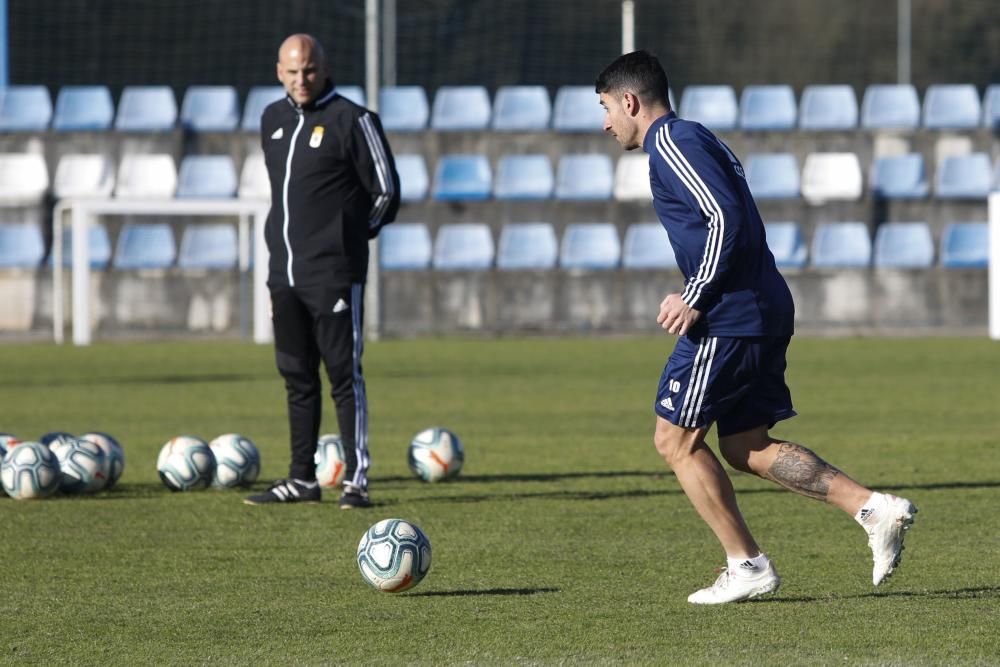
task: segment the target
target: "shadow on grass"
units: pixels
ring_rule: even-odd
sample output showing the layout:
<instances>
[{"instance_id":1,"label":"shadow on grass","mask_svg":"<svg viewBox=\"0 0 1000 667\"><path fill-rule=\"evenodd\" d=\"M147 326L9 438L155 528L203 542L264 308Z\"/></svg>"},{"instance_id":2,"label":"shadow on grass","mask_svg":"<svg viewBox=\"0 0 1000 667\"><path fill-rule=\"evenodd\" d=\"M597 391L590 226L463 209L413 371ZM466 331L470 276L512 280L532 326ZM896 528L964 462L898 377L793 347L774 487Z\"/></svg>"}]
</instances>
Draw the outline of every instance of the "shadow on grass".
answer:
<instances>
[{"instance_id":1,"label":"shadow on grass","mask_svg":"<svg viewBox=\"0 0 1000 667\"><path fill-rule=\"evenodd\" d=\"M984 586L955 589L924 591L877 591L856 595L843 596L835 595L824 597L802 596L770 597L757 598L747 601L752 604L766 604L824 602L840 600L876 598L907 598L930 599L973 599L996 598L1000 597L1000 586Z\"/></svg>"},{"instance_id":2,"label":"shadow on grass","mask_svg":"<svg viewBox=\"0 0 1000 667\"><path fill-rule=\"evenodd\" d=\"M646 477L654 480L674 476L668 471L660 470L658 471L598 471L554 473L530 473L483 475L462 475L455 480L451 480L447 483L465 482L472 483L524 482L545 482L571 479L606 478ZM393 476L374 479L374 483L410 483L417 479L413 476Z\"/></svg>"},{"instance_id":3,"label":"shadow on grass","mask_svg":"<svg viewBox=\"0 0 1000 667\"><path fill-rule=\"evenodd\" d=\"M249 374L220 373L212 374L134 376L122 377L68 379L63 378L41 379L19 381L19 386L26 386L43 387L127 385L160 385L214 383L242 383L267 379L273 379L272 374Z\"/></svg>"},{"instance_id":4,"label":"shadow on grass","mask_svg":"<svg viewBox=\"0 0 1000 667\"><path fill-rule=\"evenodd\" d=\"M494 588L492 589L473 590L467 589L444 591L433 591L412 593L406 597L452 597L475 596L525 596L546 593L554 593L559 592L559 588Z\"/></svg>"}]
</instances>

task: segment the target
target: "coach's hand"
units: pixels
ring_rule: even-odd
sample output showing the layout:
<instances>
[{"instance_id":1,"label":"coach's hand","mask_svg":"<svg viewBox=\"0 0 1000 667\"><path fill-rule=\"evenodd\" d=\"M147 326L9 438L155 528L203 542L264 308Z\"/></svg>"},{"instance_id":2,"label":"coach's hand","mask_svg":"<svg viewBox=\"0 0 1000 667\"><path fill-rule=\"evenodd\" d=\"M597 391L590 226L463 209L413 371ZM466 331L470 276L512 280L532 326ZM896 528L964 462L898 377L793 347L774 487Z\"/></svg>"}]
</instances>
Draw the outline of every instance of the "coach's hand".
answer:
<instances>
[{"instance_id":1,"label":"coach's hand","mask_svg":"<svg viewBox=\"0 0 1000 667\"><path fill-rule=\"evenodd\" d=\"M682 301L680 293L668 294L660 305L660 310L656 321L668 333L680 336L684 335L695 325L702 315L700 311L690 307Z\"/></svg>"}]
</instances>

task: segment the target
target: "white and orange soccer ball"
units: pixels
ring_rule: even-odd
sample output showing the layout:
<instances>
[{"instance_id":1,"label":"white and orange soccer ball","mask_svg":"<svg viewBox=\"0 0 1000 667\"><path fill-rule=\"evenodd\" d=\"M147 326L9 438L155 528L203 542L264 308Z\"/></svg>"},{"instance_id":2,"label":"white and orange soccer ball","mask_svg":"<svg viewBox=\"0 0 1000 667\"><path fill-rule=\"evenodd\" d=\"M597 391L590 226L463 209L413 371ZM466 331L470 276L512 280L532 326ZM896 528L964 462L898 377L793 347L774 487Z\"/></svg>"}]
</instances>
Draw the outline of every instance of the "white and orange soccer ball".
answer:
<instances>
[{"instance_id":1,"label":"white and orange soccer ball","mask_svg":"<svg viewBox=\"0 0 1000 667\"><path fill-rule=\"evenodd\" d=\"M367 583L377 590L392 593L404 591L416 585L426 576L431 564L431 546L429 540L419 527L405 520L393 518L383 520L371 526L362 537L357 549L357 561L362 576Z\"/></svg>"},{"instance_id":2,"label":"white and orange soccer ball","mask_svg":"<svg viewBox=\"0 0 1000 667\"><path fill-rule=\"evenodd\" d=\"M188 491L206 488L212 481L216 465L214 455L209 445L199 438L191 436L179 436L170 440L162 447L157 460L157 468L162 481L171 491Z\"/></svg>"},{"instance_id":3,"label":"white and orange soccer ball","mask_svg":"<svg viewBox=\"0 0 1000 667\"><path fill-rule=\"evenodd\" d=\"M316 472L315 472L317 481L321 487L338 487L344 479L345 469L344 447L341 438L336 434L325 434L319 438L315 455Z\"/></svg>"},{"instance_id":4,"label":"white and orange soccer ball","mask_svg":"<svg viewBox=\"0 0 1000 667\"><path fill-rule=\"evenodd\" d=\"M108 482L106 454L102 447L89 440L73 437L68 437L53 442L50 449L58 461L61 472L60 491L73 494L94 493L103 490Z\"/></svg>"},{"instance_id":5,"label":"white and orange soccer ball","mask_svg":"<svg viewBox=\"0 0 1000 667\"><path fill-rule=\"evenodd\" d=\"M58 489L62 474L57 459L47 446L37 442L18 442L7 451L0 466L0 482L8 495L19 500L44 498L53 494Z\"/></svg>"},{"instance_id":6,"label":"white and orange soccer ball","mask_svg":"<svg viewBox=\"0 0 1000 667\"><path fill-rule=\"evenodd\" d=\"M81 434L80 439L87 440L96 444L105 452L105 462L104 473L106 480L105 490L109 490L115 487L124 470L125 462L125 456L123 447L115 438L107 433L94 431Z\"/></svg>"},{"instance_id":7,"label":"white and orange soccer ball","mask_svg":"<svg viewBox=\"0 0 1000 667\"><path fill-rule=\"evenodd\" d=\"M239 486L249 486L258 479L260 468L260 456L259 451L255 444L248 438L239 434L229 433L217 437L210 442L209 446L214 456L216 464L211 486L218 488L229 488Z\"/></svg>"},{"instance_id":8,"label":"white and orange soccer ball","mask_svg":"<svg viewBox=\"0 0 1000 667\"><path fill-rule=\"evenodd\" d=\"M417 433L411 441L408 453L408 463L412 473L424 481L433 482L456 477L464 464L464 449L457 435L445 428L433 427Z\"/></svg>"}]
</instances>

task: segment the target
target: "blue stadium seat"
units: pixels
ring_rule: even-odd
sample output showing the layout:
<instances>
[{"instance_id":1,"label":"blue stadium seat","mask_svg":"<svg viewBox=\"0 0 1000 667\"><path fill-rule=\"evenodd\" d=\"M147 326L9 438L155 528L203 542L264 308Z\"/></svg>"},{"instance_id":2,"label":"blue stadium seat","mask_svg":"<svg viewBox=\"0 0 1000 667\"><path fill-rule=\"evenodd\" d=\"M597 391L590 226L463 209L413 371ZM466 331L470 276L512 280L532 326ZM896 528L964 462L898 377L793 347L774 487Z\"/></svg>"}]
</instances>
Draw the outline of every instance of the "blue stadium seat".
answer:
<instances>
[{"instance_id":1,"label":"blue stadium seat","mask_svg":"<svg viewBox=\"0 0 1000 667\"><path fill-rule=\"evenodd\" d=\"M984 95L983 108L983 125L984 127L996 130L1000 129L1000 84L993 84L988 86Z\"/></svg>"},{"instance_id":2,"label":"blue stadium seat","mask_svg":"<svg viewBox=\"0 0 1000 667\"><path fill-rule=\"evenodd\" d=\"M490 198L492 182L492 174L488 160L484 155L455 154L442 156L437 163L432 190L433 199L449 201L470 200L484 200Z\"/></svg>"},{"instance_id":3,"label":"blue stadium seat","mask_svg":"<svg viewBox=\"0 0 1000 667\"><path fill-rule=\"evenodd\" d=\"M971 129L979 126L982 112L979 95L973 84L935 84L928 87L925 93L923 108L923 126L930 129Z\"/></svg>"},{"instance_id":4,"label":"blue stadium seat","mask_svg":"<svg viewBox=\"0 0 1000 667\"><path fill-rule=\"evenodd\" d=\"M92 270L103 270L107 268L110 262L112 253L111 242L106 227L98 222L92 221L88 227L88 245L89 265ZM69 267L72 263L72 245L73 239L72 228L68 226L63 229L63 265ZM49 265L53 264L53 258L50 253Z\"/></svg>"},{"instance_id":5,"label":"blue stadium seat","mask_svg":"<svg viewBox=\"0 0 1000 667\"><path fill-rule=\"evenodd\" d=\"M903 155L887 156L876 159L872 169L871 189L875 195L888 199L913 199L926 197L930 189L926 175L923 157L921 153L911 153Z\"/></svg>"},{"instance_id":6,"label":"blue stadium seat","mask_svg":"<svg viewBox=\"0 0 1000 667\"><path fill-rule=\"evenodd\" d=\"M708 128L723 131L736 129L739 112L734 89L728 85L695 85L686 87L682 94L679 116L685 119L698 122Z\"/></svg>"},{"instance_id":7,"label":"blue stadium seat","mask_svg":"<svg viewBox=\"0 0 1000 667\"><path fill-rule=\"evenodd\" d=\"M217 86L189 86L185 92L181 108L180 119L182 127L197 132L226 132L234 130L238 125L240 118L237 92L234 87L226 85Z\"/></svg>"},{"instance_id":8,"label":"blue stadium seat","mask_svg":"<svg viewBox=\"0 0 1000 667\"><path fill-rule=\"evenodd\" d=\"M423 130L427 127L429 108L426 93L421 86L389 86L379 89L379 116L385 131L390 132L411 132Z\"/></svg>"},{"instance_id":9,"label":"blue stadium seat","mask_svg":"<svg viewBox=\"0 0 1000 667\"><path fill-rule=\"evenodd\" d=\"M543 154L533 154L529 155L505 155L501 157L498 164L494 194L497 199L518 200L529 200L546 199L551 197L554 184L553 171L548 157Z\"/></svg>"},{"instance_id":10,"label":"blue stadium seat","mask_svg":"<svg viewBox=\"0 0 1000 667\"><path fill-rule=\"evenodd\" d=\"M395 161L396 167L400 180L400 194L402 202L414 202L424 200L427 196L429 185L429 177L423 154L404 154L396 156Z\"/></svg>"},{"instance_id":11,"label":"blue stadium seat","mask_svg":"<svg viewBox=\"0 0 1000 667\"><path fill-rule=\"evenodd\" d=\"M753 195L758 199L791 199L800 197L800 173L798 163L793 153L757 153L749 155L745 164L747 181Z\"/></svg>"},{"instance_id":12,"label":"blue stadium seat","mask_svg":"<svg viewBox=\"0 0 1000 667\"><path fill-rule=\"evenodd\" d=\"M767 244L773 255L778 268L801 268L805 266L807 257L807 249L798 224L794 222L773 222L765 224L765 229Z\"/></svg>"},{"instance_id":13,"label":"blue stadium seat","mask_svg":"<svg viewBox=\"0 0 1000 667\"><path fill-rule=\"evenodd\" d=\"M432 252L431 238L427 226L422 223L394 223L382 229L379 236L380 267L385 270L423 270L429 268Z\"/></svg>"},{"instance_id":14,"label":"blue stadium seat","mask_svg":"<svg viewBox=\"0 0 1000 667\"><path fill-rule=\"evenodd\" d=\"M586 86L561 86L557 91L554 104L552 127L559 132L602 132L605 112L601 105L599 96L595 91L593 85Z\"/></svg>"},{"instance_id":15,"label":"blue stadium seat","mask_svg":"<svg viewBox=\"0 0 1000 667\"><path fill-rule=\"evenodd\" d=\"M0 269L34 269L41 263L45 252L43 237L40 229L35 223L0 223Z\"/></svg>"},{"instance_id":16,"label":"blue stadium seat","mask_svg":"<svg viewBox=\"0 0 1000 667\"><path fill-rule=\"evenodd\" d=\"M52 124L53 129L59 131L105 131L110 129L114 118L114 107L110 91L106 85L85 85L75 86L71 85L60 88L57 98L55 112Z\"/></svg>"},{"instance_id":17,"label":"blue stadium seat","mask_svg":"<svg viewBox=\"0 0 1000 667\"><path fill-rule=\"evenodd\" d=\"M610 223L583 223L579 224L569 224L564 231L560 254L560 266L565 269L606 270L617 268L620 260L621 246L615 226Z\"/></svg>"},{"instance_id":18,"label":"blue stadium seat","mask_svg":"<svg viewBox=\"0 0 1000 667\"><path fill-rule=\"evenodd\" d=\"M167 86L126 86L123 90L118 106L115 129L121 131L149 132L168 131L174 128L177 118L177 107L173 91Z\"/></svg>"},{"instance_id":19,"label":"blue stadium seat","mask_svg":"<svg viewBox=\"0 0 1000 667\"><path fill-rule=\"evenodd\" d=\"M230 198L236 195L238 184L236 170L230 155L188 155L183 158L180 166L176 196L180 198Z\"/></svg>"},{"instance_id":20,"label":"blue stadium seat","mask_svg":"<svg viewBox=\"0 0 1000 667\"><path fill-rule=\"evenodd\" d=\"M802 95L799 112L799 129L817 131L852 130L856 128L858 123L858 105L855 93L851 86L843 84L819 84L806 86Z\"/></svg>"},{"instance_id":21,"label":"blue stadium seat","mask_svg":"<svg viewBox=\"0 0 1000 667\"><path fill-rule=\"evenodd\" d=\"M821 268L854 268L869 267L871 260L871 239L866 225L861 222L840 222L838 223L821 223L817 225L813 237L811 253L813 266Z\"/></svg>"},{"instance_id":22,"label":"blue stadium seat","mask_svg":"<svg viewBox=\"0 0 1000 667\"><path fill-rule=\"evenodd\" d=\"M48 128L52 114L52 107L51 100L47 87L40 85L16 85L5 87L0 87L0 131L8 132L19 131L41 131Z\"/></svg>"},{"instance_id":23,"label":"blue stadium seat","mask_svg":"<svg viewBox=\"0 0 1000 667\"><path fill-rule=\"evenodd\" d=\"M484 86L443 86L437 90L434 99L431 117L431 126L434 130L445 131L482 130L489 126L491 114L491 102Z\"/></svg>"},{"instance_id":24,"label":"blue stadium seat","mask_svg":"<svg viewBox=\"0 0 1000 667\"><path fill-rule=\"evenodd\" d=\"M947 268L987 268L989 263L989 231L987 222L964 222L948 224L944 230L941 243L941 265Z\"/></svg>"},{"instance_id":25,"label":"blue stadium seat","mask_svg":"<svg viewBox=\"0 0 1000 667\"><path fill-rule=\"evenodd\" d=\"M456 270L469 271L486 270L491 267L494 255L493 239L488 226L483 223L446 223L439 227L434 248L433 267L437 270Z\"/></svg>"},{"instance_id":26,"label":"blue stadium seat","mask_svg":"<svg viewBox=\"0 0 1000 667\"><path fill-rule=\"evenodd\" d=\"M270 86L256 86L250 89L244 108L241 127L244 131L259 132L261 117L265 108L273 102L285 97L286 91L280 84Z\"/></svg>"},{"instance_id":27,"label":"blue stadium seat","mask_svg":"<svg viewBox=\"0 0 1000 667\"><path fill-rule=\"evenodd\" d=\"M238 264L238 242L236 228L231 224L220 223L210 224L190 224L184 229L177 261L179 267L185 269L232 269Z\"/></svg>"},{"instance_id":28,"label":"blue stadium seat","mask_svg":"<svg viewBox=\"0 0 1000 667\"><path fill-rule=\"evenodd\" d=\"M945 199L987 199L992 183L992 169L988 154L981 152L963 155L956 155L945 157L939 162L935 179L935 197Z\"/></svg>"},{"instance_id":29,"label":"blue stadium seat","mask_svg":"<svg viewBox=\"0 0 1000 667\"><path fill-rule=\"evenodd\" d=\"M740 128L746 130L790 130L795 128L798 114L794 93L790 85L750 85L743 89L739 105L740 117Z\"/></svg>"},{"instance_id":30,"label":"blue stadium seat","mask_svg":"<svg viewBox=\"0 0 1000 667\"><path fill-rule=\"evenodd\" d=\"M539 222L511 223L502 226L496 263L499 270L548 270L555 267L558 254L558 243L552 224Z\"/></svg>"},{"instance_id":31,"label":"blue stadium seat","mask_svg":"<svg viewBox=\"0 0 1000 667\"><path fill-rule=\"evenodd\" d=\"M544 86L501 86L497 91L494 101L492 120L492 128L497 131L539 131L548 129L551 114L551 105L548 93Z\"/></svg>"},{"instance_id":32,"label":"blue stadium seat","mask_svg":"<svg viewBox=\"0 0 1000 667\"><path fill-rule=\"evenodd\" d=\"M112 263L113 268L121 270L164 269L172 266L176 257L176 247L173 231L168 223L125 223L120 230Z\"/></svg>"},{"instance_id":33,"label":"blue stadium seat","mask_svg":"<svg viewBox=\"0 0 1000 667\"><path fill-rule=\"evenodd\" d=\"M874 251L874 266L885 268L930 268L934 261L934 245L929 227L925 222L887 222L880 224L876 231Z\"/></svg>"},{"instance_id":34,"label":"blue stadium seat","mask_svg":"<svg viewBox=\"0 0 1000 667\"><path fill-rule=\"evenodd\" d=\"M661 224L657 223L636 223L631 225L626 229L622 254L622 266L627 269L672 269L677 267L675 255L666 231Z\"/></svg>"},{"instance_id":35,"label":"blue stadium seat","mask_svg":"<svg viewBox=\"0 0 1000 667\"><path fill-rule=\"evenodd\" d=\"M610 198L613 191L613 166L611 160L606 154L573 154L563 155L559 161L557 169L555 195L557 199L572 200L605 200Z\"/></svg>"},{"instance_id":36,"label":"blue stadium seat","mask_svg":"<svg viewBox=\"0 0 1000 667\"><path fill-rule=\"evenodd\" d=\"M334 90L343 97L360 106L367 107L367 102L365 92L363 87L358 85L337 85Z\"/></svg>"},{"instance_id":37,"label":"blue stadium seat","mask_svg":"<svg viewBox=\"0 0 1000 667\"><path fill-rule=\"evenodd\" d=\"M920 104L915 87L909 84L873 84L866 88L862 103L861 115L862 127L866 129L891 129L912 130L917 128L920 121Z\"/></svg>"}]
</instances>

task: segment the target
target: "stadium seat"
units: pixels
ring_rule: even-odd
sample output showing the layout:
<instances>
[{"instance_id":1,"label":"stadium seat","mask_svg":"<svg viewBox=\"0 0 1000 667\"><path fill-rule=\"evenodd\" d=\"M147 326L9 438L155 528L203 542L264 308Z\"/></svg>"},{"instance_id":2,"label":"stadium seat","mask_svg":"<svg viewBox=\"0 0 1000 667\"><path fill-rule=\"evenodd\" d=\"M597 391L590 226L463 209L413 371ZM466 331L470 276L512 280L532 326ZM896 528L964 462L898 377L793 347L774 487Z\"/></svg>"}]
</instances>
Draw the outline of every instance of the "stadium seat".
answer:
<instances>
[{"instance_id":1,"label":"stadium seat","mask_svg":"<svg viewBox=\"0 0 1000 667\"><path fill-rule=\"evenodd\" d=\"M432 194L434 199L447 201L470 200L484 200L490 197L492 182L492 174L488 160L484 155L455 154L442 156L436 165Z\"/></svg>"},{"instance_id":2,"label":"stadium seat","mask_svg":"<svg viewBox=\"0 0 1000 667\"><path fill-rule=\"evenodd\" d=\"M105 131L110 129L114 118L114 107L110 91L106 85L85 85L77 86L71 85L60 88L56 101L55 112L52 123L52 128L57 131Z\"/></svg>"},{"instance_id":3,"label":"stadium seat","mask_svg":"<svg viewBox=\"0 0 1000 667\"><path fill-rule=\"evenodd\" d=\"M871 241L867 226L861 222L841 222L839 223L821 223L816 226L813 238L811 252L813 266L821 268L851 268L868 267L871 261Z\"/></svg>"},{"instance_id":4,"label":"stadium seat","mask_svg":"<svg viewBox=\"0 0 1000 667\"><path fill-rule=\"evenodd\" d=\"M913 199L926 197L929 191L929 186L926 175L923 157L921 153L911 153L903 155L887 156L876 159L872 168L871 189L877 196L889 199Z\"/></svg>"},{"instance_id":5,"label":"stadium seat","mask_svg":"<svg viewBox=\"0 0 1000 667\"><path fill-rule=\"evenodd\" d=\"M934 245L929 227L925 222L885 222L878 226L875 237L874 252L874 266L885 268L930 268L934 261Z\"/></svg>"},{"instance_id":6,"label":"stadium seat","mask_svg":"<svg viewBox=\"0 0 1000 667\"><path fill-rule=\"evenodd\" d=\"M52 107L51 98L47 88L41 85L15 85L0 88L0 131L6 132L31 131L42 131L48 128L52 115Z\"/></svg>"},{"instance_id":7,"label":"stadium seat","mask_svg":"<svg viewBox=\"0 0 1000 667\"><path fill-rule=\"evenodd\" d=\"M382 229L379 236L380 267L385 270L423 270L429 267L432 254L431 238L426 225L422 223L394 223Z\"/></svg>"},{"instance_id":8,"label":"stadium seat","mask_svg":"<svg viewBox=\"0 0 1000 667\"><path fill-rule=\"evenodd\" d=\"M0 205L11 206L33 206L41 203L49 186L48 170L43 156L36 153L0 153Z\"/></svg>"},{"instance_id":9,"label":"stadium seat","mask_svg":"<svg viewBox=\"0 0 1000 667\"><path fill-rule=\"evenodd\" d=\"M269 86L256 86L250 89L244 106L241 127L244 131L259 132L261 117L266 107L275 101L282 99L286 96L286 90L280 85L273 85Z\"/></svg>"},{"instance_id":10,"label":"stadium seat","mask_svg":"<svg viewBox=\"0 0 1000 667\"><path fill-rule=\"evenodd\" d=\"M750 85L743 89L739 103L740 119L740 128L746 130L791 130L795 128L798 114L794 93L790 85Z\"/></svg>"},{"instance_id":11,"label":"stadium seat","mask_svg":"<svg viewBox=\"0 0 1000 667\"><path fill-rule=\"evenodd\" d=\"M424 89L420 86L388 86L379 89L379 114L384 130L388 132L408 132L421 131L427 127L429 108L427 97Z\"/></svg>"},{"instance_id":12,"label":"stadium seat","mask_svg":"<svg viewBox=\"0 0 1000 667\"><path fill-rule=\"evenodd\" d=\"M238 242L236 228L231 224L219 223L217 224L189 224L183 231L177 263L181 269L233 269L238 263Z\"/></svg>"},{"instance_id":13,"label":"stadium seat","mask_svg":"<svg viewBox=\"0 0 1000 667\"><path fill-rule=\"evenodd\" d=\"M963 155L955 155L944 157L938 164L935 179L935 197L942 199L987 199L992 183L992 167L987 153L979 152Z\"/></svg>"},{"instance_id":14,"label":"stadium seat","mask_svg":"<svg viewBox=\"0 0 1000 667\"><path fill-rule=\"evenodd\" d=\"M925 93L923 108L923 127L930 129L971 129L979 126L982 112L979 96L975 86L971 84L935 84L928 87Z\"/></svg>"},{"instance_id":15,"label":"stadium seat","mask_svg":"<svg viewBox=\"0 0 1000 667\"><path fill-rule=\"evenodd\" d=\"M987 268L989 263L989 233L988 224L984 222L949 223L944 230L941 242L941 265L947 268Z\"/></svg>"},{"instance_id":16,"label":"stadium seat","mask_svg":"<svg viewBox=\"0 0 1000 667\"><path fill-rule=\"evenodd\" d=\"M443 86L437 90L434 98L431 116L431 128L438 131L482 130L489 126L491 111L491 105L488 93L484 86Z\"/></svg>"},{"instance_id":17,"label":"stadium seat","mask_svg":"<svg viewBox=\"0 0 1000 667\"><path fill-rule=\"evenodd\" d=\"M181 198L230 198L236 195L238 185L236 172L232 159L229 155L187 155L182 160L179 171L176 197Z\"/></svg>"},{"instance_id":18,"label":"stadium seat","mask_svg":"<svg viewBox=\"0 0 1000 667\"><path fill-rule=\"evenodd\" d=\"M177 185L177 176L175 164L171 154L130 154L123 157L119 165L115 196L119 198L173 198Z\"/></svg>"},{"instance_id":19,"label":"stadium seat","mask_svg":"<svg viewBox=\"0 0 1000 667\"><path fill-rule=\"evenodd\" d=\"M494 195L497 199L514 200L537 200L551 197L554 185L553 171L548 156L541 154L532 154L528 155L503 155L498 163Z\"/></svg>"},{"instance_id":20,"label":"stadium seat","mask_svg":"<svg viewBox=\"0 0 1000 667\"><path fill-rule=\"evenodd\" d=\"M819 131L852 130L856 128L858 123L858 105L855 93L851 86L842 84L824 84L820 85L807 85L803 91L799 111L799 127L803 130Z\"/></svg>"},{"instance_id":21,"label":"stadium seat","mask_svg":"<svg viewBox=\"0 0 1000 667\"><path fill-rule=\"evenodd\" d=\"M465 271L486 270L492 265L494 254L493 240L488 226L483 223L448 223L440 225L434 247L433 266L436 270L461 270Z\"/></svg>"},{"instance_id":22,"label":"stadium seat","mask_svg":"<svg viewBox=\"0 0 1000 667\"><path fill-rule=\"evenodd\" d=\"M234 130L238 125L240 118L237 92L234 87L226 85L217 86L189 86L185 92L181 108L180 119L182 127L197 132L226 132Z\"/></svg>"},{"instance_id":23,"label":"stadium seat","mask_svg":"<svg viewBox=\"0 0 1000 667\"><path fill-rule=\"evenodd\" d=\"M700 123L709 129L722 131L735 129L739 115L737 101L733 88L728 85L696 85L686 87L682 94L679 116L682 118Z\"/></svg>"},{"instance_id":24,"label":"stadium seat","mask_svg":"<svg viewBox=\"0 0 1000 667\"><path fill-rule=\"evenodd\" d=\"M558 254L558 243L552 224L539 222L505 224L501 229L496 262L498 270L548 270L555 267Z\"/></svg>"},{"instance_id":25,"label":"stadium seat","mask_svg":"<svg viewBox=\"0 0 1000 667\"><path fill-rule=\"evenodd\" d=\"M563 235L560 254L560 266L565 269L604 270L617 268L620 258L621 249L617 231L613 223L581 223L583 224L568 224Z\"/></svg>"},{"instance_id":26,"label":"stadium seat","mask_svg":"<svg viewBox=\"0 0 1000 667\"><path fill-rule=\"evenodd\" d=\"M32 269L38 267L42 260L45 252L43 237L40 228L35 223L0 223L0 269Z\"/></svg>"},{"instance_id":27,"label":"stadium seat","mask_svg":"<svg viewBox=\"0 0 1000 667\"><path fill-rule=\"evenodd\" d=\"M920 104L915 87L909 84L873 84L866 88L862 102L861 117L862 127L866 129L889 129L912 130L917 128L920 121Z\"/></svg>"},{"instance_id":28,"label":"stadium seat","mask_svg":"<svg viewBox=\"0 0 1000 667\"><path fill-rule=\"evenodd\" d=\"M339 85L335 87L335 91L341 96L362 107L367 107L367 102L365 92L363 86L353 85Z\"/></svg>"},{"instance_id":29,"label":"stadium seat","mask_svg":"<svg viewBox=\"0 0 1000 667\"><path fill-rule=\"evenodd\" d=\"M599 96L595 91L593 85L586 86L561 86L557 91L554 104L552 127L559 132L602 132L605 112L601 105Z\"/></svg>"},{"instance_id":30,"label":"stadium seat","mask_svg":"<svg viewBox=\"0 0 1000 667\"><path fill-rule=\"evenodd\" d=\"M745 170L748 184L753 195L756 199L791 199L800 197L800 175L798 163L794 155L790 153L758 153L749 155L745 164Z\"/></svg>"},{"instance_id":31,"label":"stadium seat","mask_svg":"<svg viewBox=\"0 0 1000 667\"><path fill-rule=\"evenodd\" d=\"M672 269L677 267L676 258L667 233L661 224L657 223L636 223L631 225L626 229L622 254L622 266L627 269Z\"/></svg>"},{"instance_id":32,"label":"stadium seat","mask_svg":"<svg viewBox=\"0 0 1000 667\"><path fill-rule=\"evenodd\" d=\"M811 153L806 157L802 172L801 187L802 196L812 204L819 204L833 200L859 200L863 190L863 179L859 159L855 153Z\"/></svg>"},{"instance_id":33,"label":"stadium seat","mask_svg":"<svg viewBox=\"0 0 1000 667\"><path fill-rule=\"evenodd\" d=\"M173 129L177 119L177 107L173 91L167 86L126 86L123 90L119 101L115 125L115 129L121 131L147 132L168 131Z\"/></svg>"},{"instance_id":34,"label":"stadium seat","mask_svg":"<svg viewBox=\"0 0 1000 667\"><path fill-rule=\"evenodd\" d=\"M429 178L425 161L422 154L404 154L396 156L395 163L400 181L400 194L402 202L414 202L424 200L427 196L429 185Z\"/></svg>"},{"instance_id":35,"label":"stadium seat","mask_svg":"<svg viewBox=\"0 0 1000 667\"><path fill-rule=\"evenodd\" d=\"M557 199L570 200L606 200L612 196L614 178L611 160L606 154L573 154L563 155L559 161L557 169L555 195Z\"/></svg>"},{"instance_id":36,"label":"stadium seat","mask_svg":"<svg viewBox=\"0 0 1000 667\"><path fill-rule=\"evenodd\" d=\"M271 199L269 178L263 153L256 152L246 156L241 170L238 196L243 199Z\"/></svg>"},{"instance_id":37,"label":"stadium seat","mask_svg":"<svg viewBox=\"0 0 1000 667\"><path fill-rule=\"evenodd\" d=\"M1000 130L1000 84L993 84L988 86L984 95L983 108L983 126L990 129Z\"/></svg>"},{"instance_id":38,"label":"stadium seat","mask_svg":"<svg viewBox=\"0 0 1000 667\"><path fill-rule=\"evenodd\" d=\"M105 226L98 222L92 220L88 227L88 249L89 265L92 270L103 270L107 268L110 262L112 253L109 235ZM64 266L71 266L72 262L73 235L71 226L66 226L63 231L63 249L62 262ZM50 254L49 265L54 261Z\"/></svg>"},{"instance_id":39,"label":"stadium seat","mask_svg":"<svg viewBox=\"0 0 1000 667\"><path fill-rule=\"evenodd\" d=\"M103 154L65 154L60 159L56 169L53 185L53 194L57 199L72 198L103 198L110 197L114 187L114 167L109 157Z\"/></svg>"},{"instance_id":40,"label":"stadium seat","mask_svg":"<svg viewBox=\"0 0 1000 667\"><path fill-rule=\"evenodd\" d=\"M614 198L619 201L643 201L652 200L649 176L649 157L643 153L623 155L619 158L615 168L613 191Z\"/></svg>"},{"instance_id":41,"label":"stadium seat","mask_svg":"<svg viewBox=\"0 0 1000 667\"><path fill-rule=\"evenodd\" d=\"M807 249L798 224L794 222L774 222L765 224L765 229L767 244L773 255L777 268L801 268L805 266L807 257Z\"/></svg>"},{"instance_id":42,"label":"stadium seat","mask_svg":"<svg viewBox=\"0 0 1000 667\"><path fill-rule=\"evenodd\" d=\"M548 93L544 86L501 86L495 95L492 117L492 129L498 131L539 131L548 129L551 115L551 105Z\"/></svg>"},{"instance_id":43,"label":"stadium seat","mask_svg":"<svg viewBox=\"0 0 1000 667\"><path fill-rule=\"evenodd\" d=\"M112 263L113 268L121 270L162 269L172 267L176 257L176 249L174 235L170 225L166 223L125 223L120 230Z\"/></svg>"}]
</instances>

